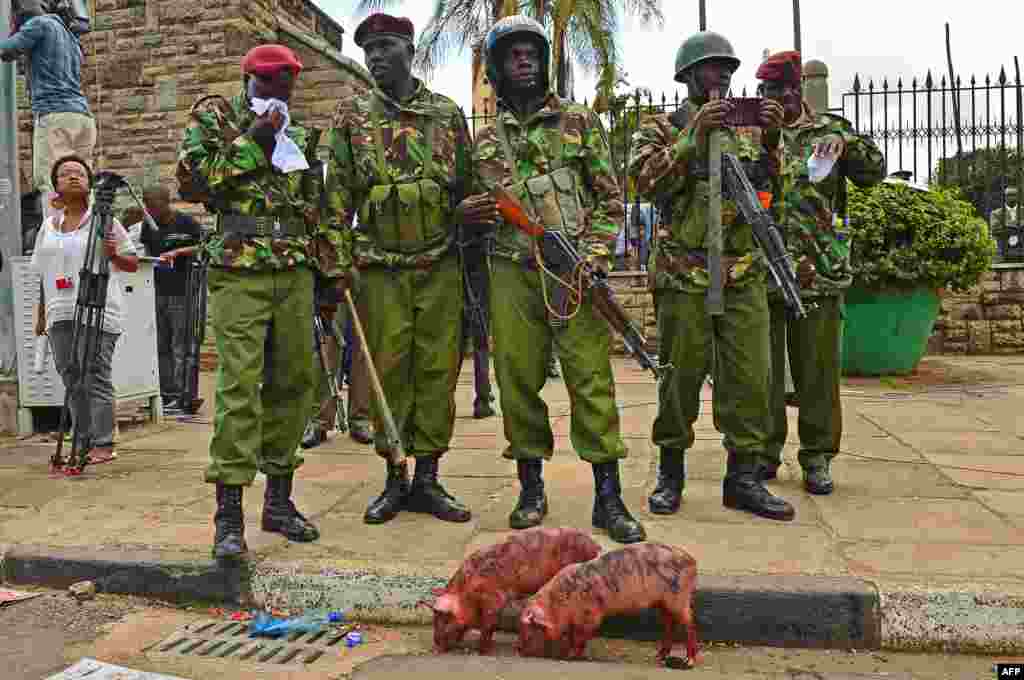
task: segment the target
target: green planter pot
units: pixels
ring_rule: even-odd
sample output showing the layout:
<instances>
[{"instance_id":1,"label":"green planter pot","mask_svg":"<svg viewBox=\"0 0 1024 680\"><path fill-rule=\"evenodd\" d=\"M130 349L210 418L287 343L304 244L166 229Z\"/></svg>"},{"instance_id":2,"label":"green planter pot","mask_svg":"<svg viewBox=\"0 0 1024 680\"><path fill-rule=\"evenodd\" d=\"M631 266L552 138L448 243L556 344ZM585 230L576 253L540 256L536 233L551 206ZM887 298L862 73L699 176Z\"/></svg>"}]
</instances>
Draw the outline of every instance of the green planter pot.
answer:
<instances>
[{"instance_id":1,"label":"green planter pot","mask_svg":"<svg viewBox=\"0 0 1024 680\"><path fill-rule=\"evenodd\" d=\"M912 372L925 353L939 310L940 300L935 290L926 287L876 290L854 287L846 292L846 315L843 338L843 374L861 376L906 375Z\"/></svg>"}]
</instances>

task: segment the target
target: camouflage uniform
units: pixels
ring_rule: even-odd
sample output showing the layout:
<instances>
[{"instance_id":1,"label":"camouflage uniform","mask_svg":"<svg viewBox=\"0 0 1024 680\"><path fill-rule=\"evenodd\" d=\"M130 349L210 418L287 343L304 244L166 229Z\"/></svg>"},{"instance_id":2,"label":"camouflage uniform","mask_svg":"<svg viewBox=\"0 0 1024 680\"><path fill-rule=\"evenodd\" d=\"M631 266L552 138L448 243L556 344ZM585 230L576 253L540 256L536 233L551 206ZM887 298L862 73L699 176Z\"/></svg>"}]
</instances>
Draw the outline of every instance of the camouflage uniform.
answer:
<instances>
[{"instance_id":1,"label":"camouflage uniform","mask_svg":"<svg viewBox=\"0 0 1024 680\"><path fill-rule=\"evenodd\" d=\"M709 195L707 147L697 148L694 120L701 104L691 98L672 120L666 115L648 116L634 136L630 171L637 179L638 191L669 208L671 215L659 236L655 251L657 275L663 283L658 293L658 325L670 354L659 357L674 367L659 387L659 412L653 427L653 441L662 449L663 467L670 457L682 460L695 441L693 425L699 414L701 390L705 379L714 366L713 408L716 425L724 434L723 444L729 453L730 469L724 484L725 494L736 465L754 468L767 443L767 412L769 381L769 320L764 267L751 229L725 194L722 199L724 314L713 319L705 313L705 293L711 282L706 266L706 236ZM769 167L777 150L764 148L759 128L721 129L722 153L732 153L747 166L754 163ZM678 493L673 502L662 510L652 494L651 509L668 514L678 509ZM780 520L792 517L792 509L780 511ZM685 467L677 473L685 479Z\"/></svg>"},{"instance_id":2,"label":"camouflage uniform","mask_svg":"<svg viewBox=\"0 0 1024 680\"><path fill-rule=\"evenodd\" d=\"M216 231L205 243L205 254L209 261L209 285L213 327L219 356L214 429L206 481L250 485L258 468L268 474L292 473L302 462L296 451L312 396L313 370L310 342L312 336L313 270L330 280L344 275L350 265L350 234L334 218L345 201L339 190L327 195L315 172L280 173L267 162L262 149L245 133L255 118L246 97L240 94L220 116L206 111L188 127L179 160L179 177L187 177L200 184L208 206L220 214L273 217L282 220L304 220L310 235L300 237L239 239ZM269 382L261 392L264 341L270 323L274 325L270 340L274 361L268 373ZM286 133L311 158L311 131L293 123ZM335 209L321 210L321 200Z\"/></svg>"},{"instance_id":3,"label":"camouflage uniform","mask_svg":"<svg viewBox=\"0 0 1024 680\"><path fill-rule=\"evenodd\" d=\"M355 232L354 261L360 272L362 291L370 317L363 320L374 363L407 452L417 459L417 471L447 452L454 428L455 408L454 396L462 355L461 337L463 306L462 273L454 245L455 232L453 214L459 177L458 154L468 163L469 135L464 117L453 100L433 92L417 80L415 92L405 101L397 102L379 88L339 103L328 139L331 156L352 196L347 219L358 209L361 228ZM449 497L451 508L435 515L454 521L468 521L470 512ZM375 408L378 453L386 455L383 423ZM415 478L409 499L410 509L429 511L417 506ZM365 520L372 523L391 518L375 518L372 505ZM390 469L389 476L405 473Z\"/></svg>"},{"instance_id":4,"label":"camouflage uniform","mask_svg":"<svg viewBox=\"0 0 1024 680\"><path fill-rule=\"evenodd\" d=\"M546 377L552 347L558 353L573 403L571 434L573 445L582 459L595 464L619 459L628 455L620 433L610 361L611 331L588 301L563 330L552 330L541 289L541 277L531 253L530 241L513 226L502 224L496 231L492 262L491 310L495 345L494 356L506 436L510 443L504 454L508 459L551 458L554 444L546 407L539 394ZM515 170L505 154L496 124L490 124L477 132L474 157L477 186L469 193L485 192L497 185L550 173L554 162L574 170L581 184L580 196L589 218L578 240L581 255L610 265L611 249L625 215L620 191L611 168L609 152L602 126L591 110L550 95L544 107L524 122L507 109L499 111L516 163ZM551 143L554 133L562 136L559 144Z\"/></svg>"},{"instance_id":5,"label":"camouflage uniform","mask_svg":"<svg viewBox=\"0 0 1024 680\"><path fill-rule=\"evenodd\" d=\"M317 133L292 122L285 132L312 168L284 173L269 162L264 148L248 133L256 118L244 93L228 102L217 96L206 110L194 111L180 152L177 172L182 196L218 214L218 229L203 244L209 266L208 285L218 360L214 424L206 480L218 485L214 557L237 558L245 552L241 487L251 484L258 468L268 476L261 528L300 541L316 540L320 533L299 513L290 499L294 472L303 460L296 453L312 397L313 361L311 350L314 271L334 285L349 271L351 242L349 233L335 218L346 198L325 186L323 170L314 163ZM302 65L287 47L264 44L250 50L243 62L243 73L272 64L271 69L293 68L296 76Z\"/></svg>"},{"instance_id":6,"label":"camouflage uniform","mask_svg":"<svg viewBox=\"0 0 1024 680\"><path fill-rule=\"evenodd\" d=\"M840 396L843 291L852 283L849 236L843 221L847 177L862 187L876 184L884 178L884 156L869 138L856 135L849 122L837 116L814 113L805 103L802 117L782 129L782 162L780 199L775 203L778 222L795 263L815 266L816 274L810 286L802 288L801 297L816 305L803 320L788 320L781 295L775 289L770 293L772 360L771 408L769 438L763 459L769 479L775 474L787 436L785 389L785 366L787 346L799 406L799 461L804 471L817 470L827 471L829 462L839 451L842 428ZM847 146L831 173L817 184L809 182L807 160L816 144L829 135L838 135ZM832 483L808 484L823 493Z\"/></svg>"}]
</instances>

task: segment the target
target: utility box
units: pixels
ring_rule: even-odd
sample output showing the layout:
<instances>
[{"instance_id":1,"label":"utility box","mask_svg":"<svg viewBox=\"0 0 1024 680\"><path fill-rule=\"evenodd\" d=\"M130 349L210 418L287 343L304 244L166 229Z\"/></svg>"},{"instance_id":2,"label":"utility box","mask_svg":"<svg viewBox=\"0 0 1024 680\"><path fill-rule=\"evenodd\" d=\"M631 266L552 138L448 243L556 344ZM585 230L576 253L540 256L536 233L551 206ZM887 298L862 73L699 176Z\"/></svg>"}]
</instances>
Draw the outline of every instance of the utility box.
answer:
<instances>
[{"instance_id":1,"label":"utility box","mask_svg":"<svg viewBox=\"0 0 1024 680\"><path fill-rule=\"evenodd\" d=\"M123 331L115 347L112 376L116 399L121 401L149 399L153 420L162 419L156 327L153 263L140 260L138 271L133 273L117 272L116 276L123 293ZM35 345L35 312L39 297L39 277L30 266L30 257L16 257L11 263L12 271L18 370L19 434L28 435L34 432L31 408L63 406L65 393L62 381L56 371L51 356L42 374L34 371Z\"/></svg>"}]
</instances>

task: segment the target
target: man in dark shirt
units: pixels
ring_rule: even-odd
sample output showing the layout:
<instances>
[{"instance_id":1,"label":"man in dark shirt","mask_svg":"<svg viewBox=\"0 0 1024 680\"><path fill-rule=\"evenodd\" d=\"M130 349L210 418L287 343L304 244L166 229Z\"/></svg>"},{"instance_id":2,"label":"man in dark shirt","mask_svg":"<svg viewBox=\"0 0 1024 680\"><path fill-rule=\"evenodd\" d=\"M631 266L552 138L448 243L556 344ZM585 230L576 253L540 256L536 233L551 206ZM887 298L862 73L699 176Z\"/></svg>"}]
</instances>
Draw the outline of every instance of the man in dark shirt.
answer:
<instances>
[{"instance_id":1,"label":"man in dark shirt","mask_svg":"<svg viewBox=\"0 0 1024 680\"><path fill-rule=\"evenodd\" d=\"M143 202L160 231L155 231L144 222L141 239L149 255L160 257L162 261L155 269L156 313L161 390L165 406L176 404L180 398L184 380L183 371L188 339L186 326L187 274L195 248L201 238L201 227L192 217L171 208L169 191L166 187L156 186L144 190Z\"/></svg>"}]
</instances>

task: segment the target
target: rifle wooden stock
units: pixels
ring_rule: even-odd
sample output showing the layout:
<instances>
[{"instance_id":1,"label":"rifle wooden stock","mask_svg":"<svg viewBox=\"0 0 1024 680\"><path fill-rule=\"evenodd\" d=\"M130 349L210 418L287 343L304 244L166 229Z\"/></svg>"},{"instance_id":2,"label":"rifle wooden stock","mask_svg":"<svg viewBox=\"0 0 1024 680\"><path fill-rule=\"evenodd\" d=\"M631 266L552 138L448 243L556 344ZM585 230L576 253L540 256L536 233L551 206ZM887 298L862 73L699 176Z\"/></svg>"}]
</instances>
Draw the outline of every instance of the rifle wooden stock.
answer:
<instances>
[{"instance_id":1,"label":"rifle wooden stock","mask_svg":"<svg viewBox=\"0 0 1024 680\"><path fill-rule=\"evenodd\" d=\"M314 309L314 335L320 365L327 381L329 393L335 404L335 426L341 432L346 432L348 428L343 408L341 390L338 385L336 371L331 368L325 339L329 334L326 329L323 318L318 309Z\"/></svg>"}]
</instances>

